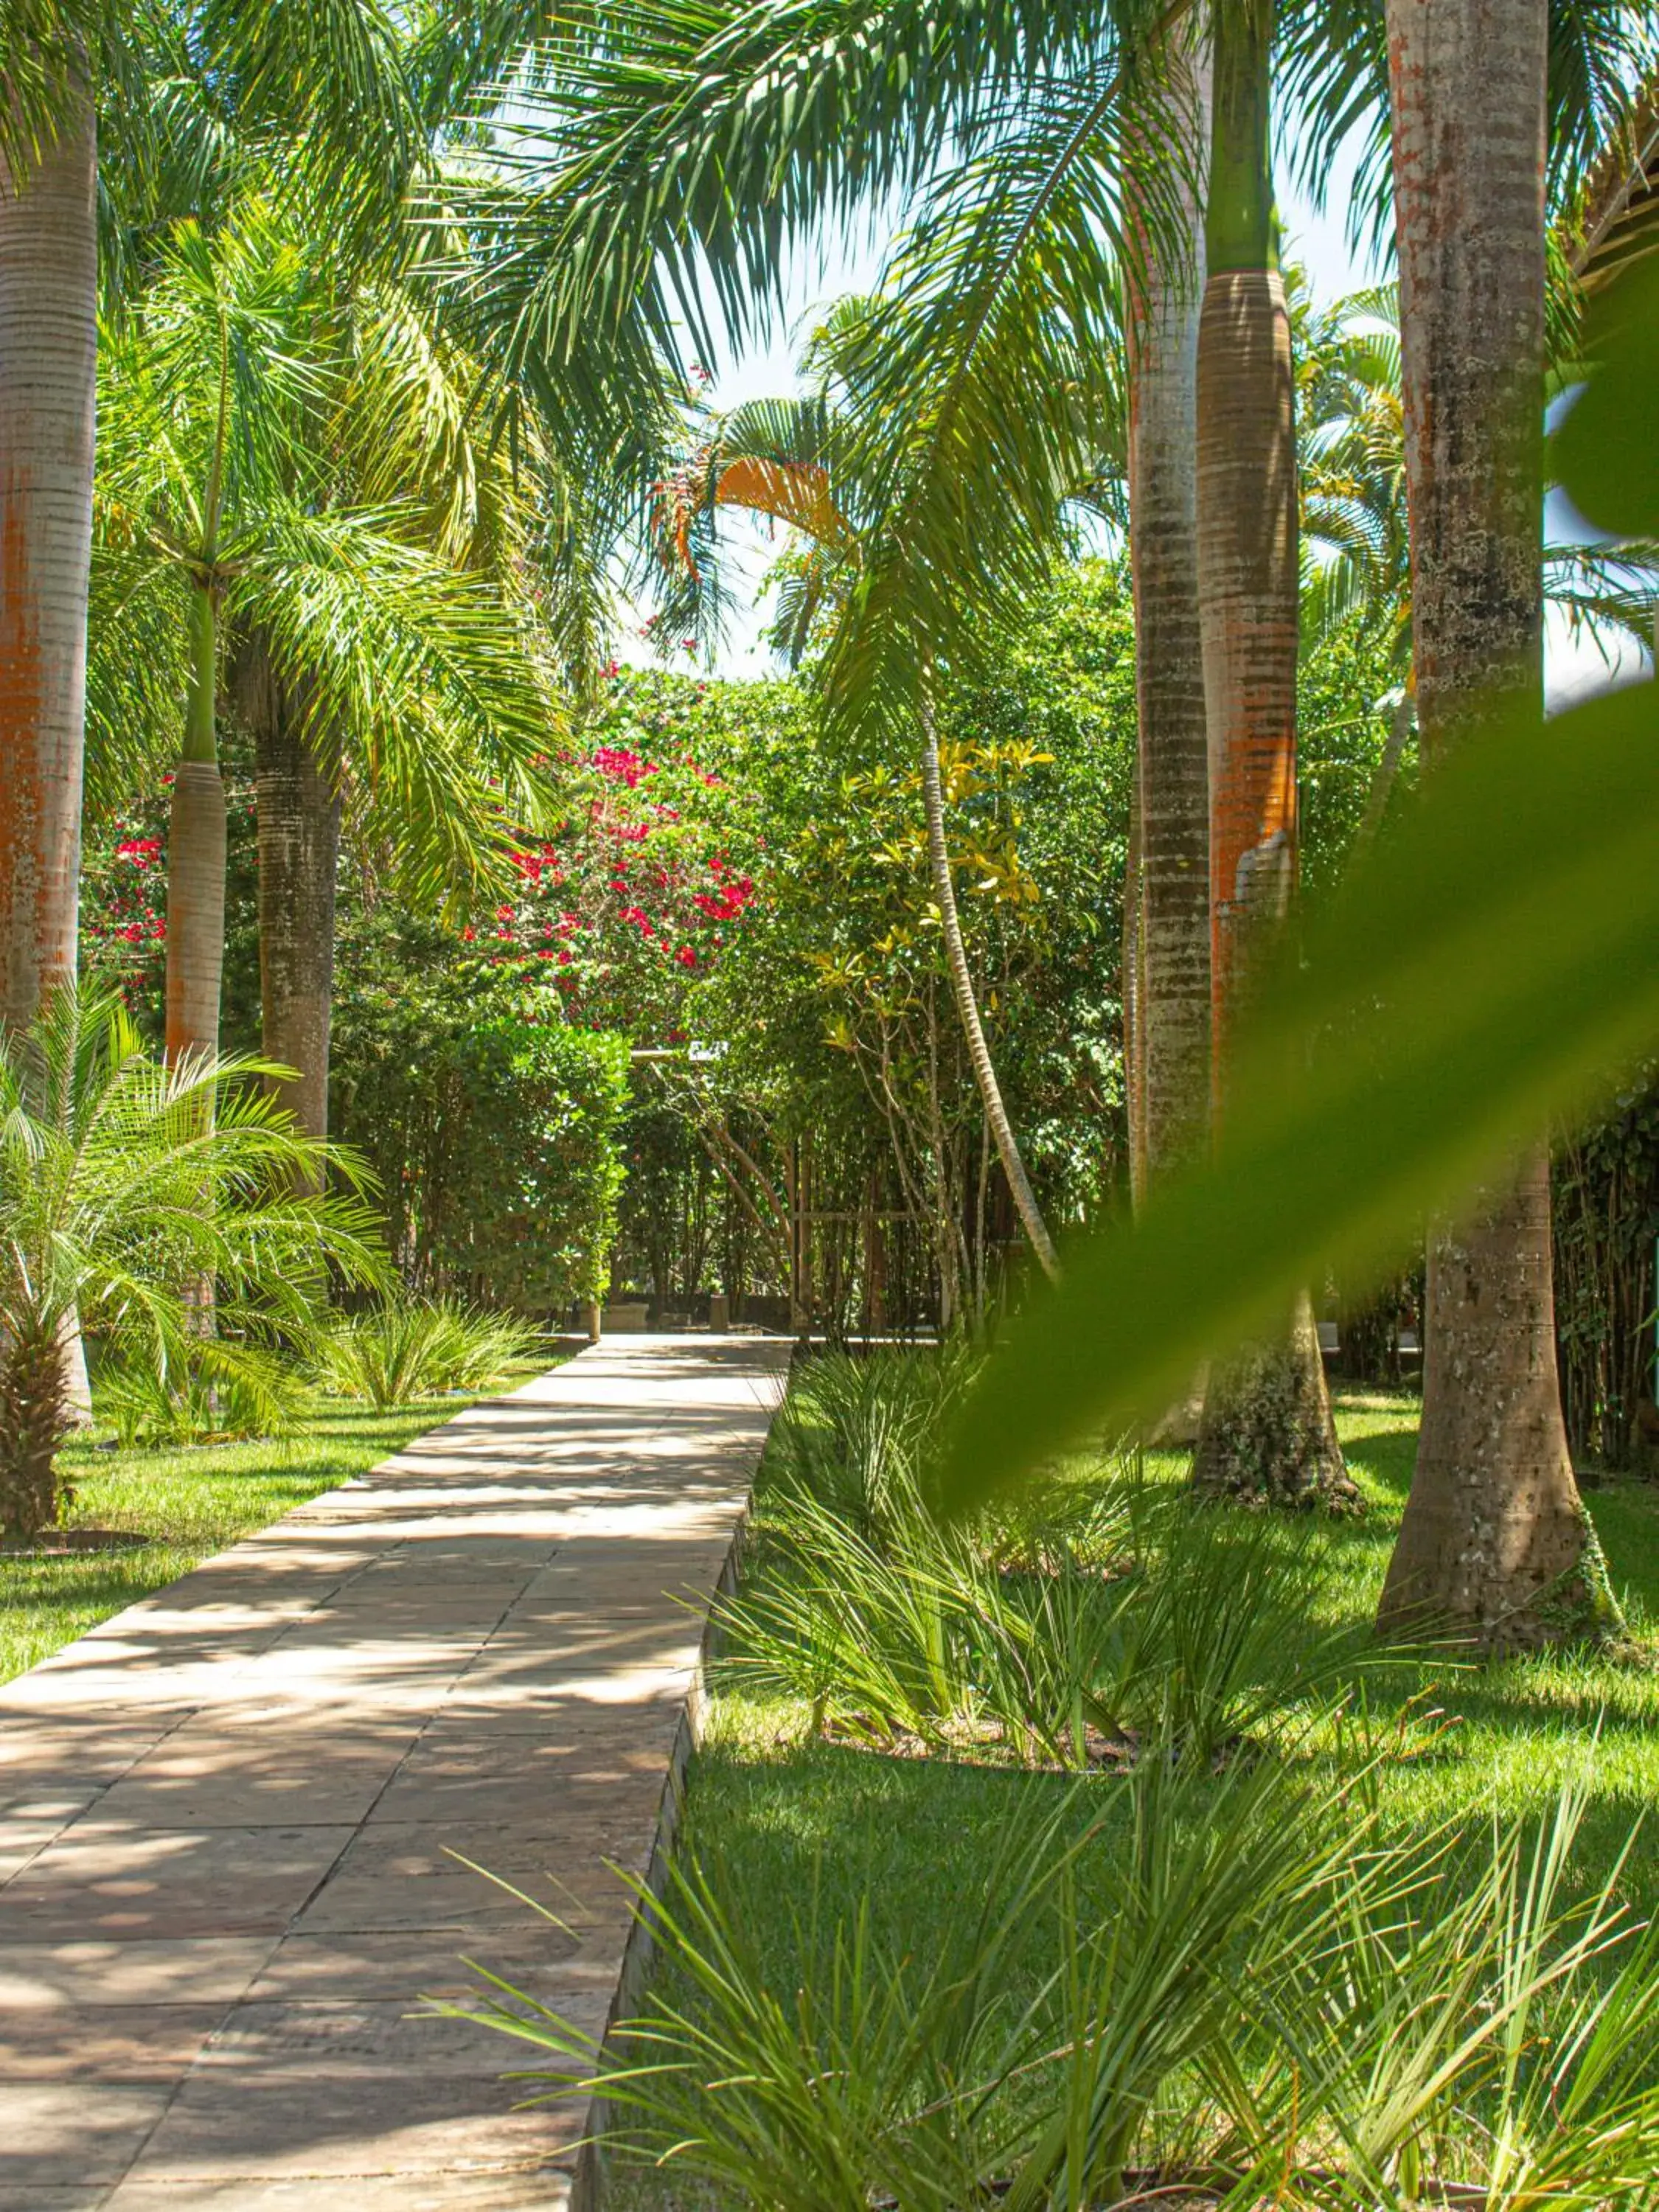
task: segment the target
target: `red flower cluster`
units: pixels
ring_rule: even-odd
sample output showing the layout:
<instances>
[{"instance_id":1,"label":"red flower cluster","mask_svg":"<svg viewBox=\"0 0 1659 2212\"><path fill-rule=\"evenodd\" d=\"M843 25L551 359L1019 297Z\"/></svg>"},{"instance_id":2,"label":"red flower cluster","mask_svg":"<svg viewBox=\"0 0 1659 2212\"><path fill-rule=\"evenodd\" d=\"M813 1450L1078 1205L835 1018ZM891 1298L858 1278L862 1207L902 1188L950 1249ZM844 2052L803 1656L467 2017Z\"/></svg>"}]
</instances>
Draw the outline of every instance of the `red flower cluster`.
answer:
<instances>
[{"instance_id":1,"label":"red flower cluster","mask_svg":"<svg viewBox=\"0 0 1659 2212\"><path fill-rule=\"evenodd\" d=\"M633 789L645 778L659 773L655 766L647 763L638 754L623 747L602 746L596 749L592 757L592 763L601 774Z\"/></svg>"},{"instance_id":2,"label":"red flower cluster","mask_svg":"<svg viewBox=\"0 0 1659 2212\"><path fill-rule=\"evenodd\" d=\"M718 859L710 864L710 872L716 880L717 890L712 893L700 891L693 895L693 903L708 917L722 922L738 919L754 895L754 883L749 876L732 876Z\"/></svg>"},{"instance_id":3,"label":"red flower cluster","mask_svg":"<svg viewBox=\"0 0 1659 2212\"><path fill-rule=\"evenodd\" d=\"M480 925L476 955L550 978L559 986L567 1018L591 1018L625 1026L642 1021L655 1035L672 1017L672 1006L659 1004L665 969L700 975L719 958L725 928L739 921L756 892L755 883L719 854L708 859L702 807L688 801L689 812L654 792L719 787L722 780L678 750L665 766L632 744L597 744L567 765L579 775L585 765L591 781L555 843L524 841L511 855L517 882L515 902L501 906L490 926Z\"/></svg>"}]
</instances>

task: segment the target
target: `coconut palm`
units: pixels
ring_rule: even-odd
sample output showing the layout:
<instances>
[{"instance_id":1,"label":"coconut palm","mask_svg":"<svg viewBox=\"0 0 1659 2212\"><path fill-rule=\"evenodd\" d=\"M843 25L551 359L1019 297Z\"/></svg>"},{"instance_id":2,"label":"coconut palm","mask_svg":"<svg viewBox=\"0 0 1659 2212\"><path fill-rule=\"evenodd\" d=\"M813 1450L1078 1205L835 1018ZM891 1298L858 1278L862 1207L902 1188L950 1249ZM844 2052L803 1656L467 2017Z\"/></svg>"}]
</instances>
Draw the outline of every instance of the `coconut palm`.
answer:
<instances>
[{"instance_id":1,"label":"coconut palm","mask_svg":"<svg viewBox=\"0 0 1659 2212\"><path fill-rule=\"evenodd\" d=\"M253 667L282 692L288 728L350 745L362 787L395 823L406 878L486 882L511 820L537 816L552 708L526 640L527 623L489 577L468 574L431 546L422 513L407 500L368 506L345 499L331 428L351 396L339 359L338 307L327 253L295 235L268 199L252 197L211 237L193 222L174 228L141 303L106 334L99 502L100 591L123 611L100 648L119 654L125 628L171 635L187 702L185 744L175 770L168 858L167 1048L170 1059L216 1048L223 931L224 800L217 760L216 708L228 642L238 651L245 697Z\"/></svg>"},{"instance_id":2,"label":"coconut palm","mask_svg":"<svg viewBox=\"0 0 1659 2212\"><path fill-rule=\"evenodd\" d=\"M349 1155L307 1139L258 1087L260 1064L198 1055L169 1069L147 1055L119 1000L88 996L64 984L44 1000L29 1028L0 1034L0 1538L27 1540L55 1523L62 1498L53 1457L69 1421L60 1349L64 1334L79 1323L176 1383L187 1376L268 1389L271 1347L307 1332L328 1294L330 1270L349 1283L384 1286L389 1277L358 1170ZM215 1285L217 1333L201 1334L199 1291L204 1278ZM324 1168L335 1188L320 1190Z\"/></svg>"}]
</instances>

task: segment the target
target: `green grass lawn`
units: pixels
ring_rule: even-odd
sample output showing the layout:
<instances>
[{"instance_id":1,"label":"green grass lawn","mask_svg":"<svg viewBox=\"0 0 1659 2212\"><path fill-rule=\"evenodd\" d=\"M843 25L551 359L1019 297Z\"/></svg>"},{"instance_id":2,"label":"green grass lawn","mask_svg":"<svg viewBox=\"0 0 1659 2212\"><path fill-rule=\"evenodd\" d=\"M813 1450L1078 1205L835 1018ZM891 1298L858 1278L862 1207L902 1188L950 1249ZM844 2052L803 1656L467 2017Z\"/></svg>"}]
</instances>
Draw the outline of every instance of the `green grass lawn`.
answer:
<instances>
[{"instance_id":1,"label":"green grass lawn","mask_svg":"<svg viewBox=\"0 0 1659 2212\"><path fill-rule=\"evenodd\" d=\"M715 1875L739 1923L769 1954L777 1988L789 1989L836 1920L866 1910L877 1928L924 1952L941 1916L975 1892L1005 1834L1012 1803L1028 1791L1079 1791L1070 1779L873 1753L848 1744L803 1740L803 1708L720 1687L717 1671L708 1729L693 1772L683 1842ZM1377 1734L1404 1719L1407 1754L1381 1771L1382 1824L1417 1830L1455 1819L1484 1822L1491 1809L1545 1808L1565 1778L1582 1778L1593 1796L1583 1844L1585 1877L1608 1867L1639 1812L1659 1799L1659 1671L1635 1662L1572 1656L1506 1662L1483 1671L1425 1662L1367 1669L1361 1680ZM1322 1608L1333 1623L1369 1624L1408 1486L1416 1443L1417 1404L1406 1397L1349 1395L1338 1414L1350 1464L1369 1501L1365 1519L1328 1530L1332 1568ZM1592 1490L1587 1498L1637 1641L1651 1644L1659 1620L1659 1487L1632 1480ZM1659 1905L1659 1821L1633 1852L1626 1876L1632 1900L1649 1911ZM1154 1480L1182 1480L1185 1459L1159 1454L1147 1470ZM1083 1785L1091 1819L1104 1809L1108 1781ZM647 2184L645 2202L678 2203ZM764 1573L764 1491L758 1511Z\"/></svg>"},{"instance_id":2,"label":"green grass lawn","mask_svg":"<svg viewBox=\"0 0 1659 2212\"><path fill-rule=\"evenodd\" d=\"M168 1449L106 1450L94 1432L71 1437L58 1457L76 1492L64 1526L128 1531L142 1540L128 1547L53 1556L0 1555L0 1680L26 1670L94 1626L306 1500L369 1468L416 1436L453 1416L465 1401L453 1396L420 1400L386 1412L319 1394L311 1395L297 1432L287 1437ZM552 1364L547 1358L514 1375L507 1388Z\"/></svg>"}]
</instances>

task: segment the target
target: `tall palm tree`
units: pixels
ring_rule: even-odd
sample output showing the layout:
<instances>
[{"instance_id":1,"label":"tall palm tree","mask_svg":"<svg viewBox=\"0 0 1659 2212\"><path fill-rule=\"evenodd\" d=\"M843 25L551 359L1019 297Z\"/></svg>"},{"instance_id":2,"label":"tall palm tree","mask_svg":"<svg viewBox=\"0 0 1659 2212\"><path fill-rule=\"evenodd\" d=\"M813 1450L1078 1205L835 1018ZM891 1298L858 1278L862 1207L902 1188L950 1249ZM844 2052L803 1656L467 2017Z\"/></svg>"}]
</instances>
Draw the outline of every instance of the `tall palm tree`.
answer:
<instances>
[{"instance_id":1,"label":"tall palm tree","mask_svg":"<svg viewBox=\"0 0 1659 2212\"><path fill-rule=\"evenodd\" d=\"M618 525L614 487L590 468L577 486L565 475L537 410L526 410L512 442L494 440L479 400L483 371L453 330L453 293L423 280L418 232L399 266L377 273L348 263L333 270L337 380L320 443L330 454L336 488L373 509L399 512L428 553L497 590L517 611L526 650L578 684L597 666L607 609L606 563ZM267 1060L295 1071L283 1088L290 1109L313 1135L326 1134L334 964L334 902L344 801L349 793L359 840L401 859L404 889L425 903L440 896L466 901L481 889L472 866L483 845L474 798L447 781L458 756L440 756L424 793L387 780L386 760L367 760L351 730L317 711L310 681L283 677L266 629L251 623L232 641L232 683L241 721L255 738L263 1048ZM463 834L421 872L407 865L413 854L429 848L452 811Z\"/></svg>"},{"instance_id":2,"label":"tall palm tree","mask_svg":"<svg viewBox=\"0 0 1659 2212\"><path fill-rule=\"evenodd\" d=\"M179 182L199 183L204 149L240 131L307 138L339 185L343 220L362 214L365 183L407 160L412 115L397 36L377 0L233 0L229 6L172 0L9 0L0 22L0 742L10 766L0 831L0 997L9 1017L24 1019L44 988L74 974L96 387L100 124L116 149L101 197L107 208L125 186L170 169ZM121 255L110 252L105 275L119 277Z\"/></svg>"},{"instance_id":3,"label":"tall palm tree","mask_svg":"<svg viewBox=\"0 0 1659 2212\"><path fill-rule=\"evenodd\" d=\"M1203 174L1210 120L1210 59L1201 40L1188 40L1166 100L1170 120L1156 137L1190 144L1196 157L1181 202L1185 221L1161 236L1155 210L1141 220L1132 195L1127 225L1135 249L1126 273L1125 347L1130 564L1135 613L1138 732L1133 859L1126 877L1125 985L1126 1052L1132 1108L1132 1155L1137 1193L1200 1148L1209 1126L1212 1036L1209 871L1209 757L1201 660L1194 434L1199 320L1205 278Z\"/></svg>"},{"instance_id":4,"label":"tall palm tree","mask_svg":"<svg viewBox=\"0 0 1659 2212\"><path fill-rule=\"evenodd\" d=\"M184 745L174 770L167 925L167 1051L171 1060L216 1049L223 941L224 800L217 755L217 706L228 642L241 647L245 690L251 663L261 658L303 737L337 735L352 746L362 789L395 821L406 877L488 881L514 817L536 817L552 721L550 697L526 645L526 626L489 578L467 574L428 544L412 503L365 505L343 499L328 428L343 402L327 253L296 239L268 200L252 198L211 238L195 222L176 227L141 303L106 336L98 550L111 572L103 589L147 629L171 624L181 642L186 704ZM118 623L100 650L121 651Z\"/></svg>"},{"instance_id":5,"label":"tall palm tree","mask_svg":"<svg viewBox=\"0 0 1659 2212\"><path fill-rule=\"evenodd\" d=\"M1299 633L1298 501L1290 318L1279 260L1271 155L1274 0L1218 0L1211 17L1213 109L1206 221L1206 275L1199 335L1197 383L1197 532L1201 644L1211 775L1210 894L1215 1105L1224 1118L1231 1038L1251 994L1253 973L1289 914L1297 881L1298 841L1295 713ZM1255 1345L1211 1376L1197 1441L1193 1481L1200 1489L1294 1504L1350 1503L1357 1494L1342 1463L1309 1299L1303 1296L1284 1340Z\"/></svg>"},{"instance_id":6,"label":"tall palm tree","mask_svg":"<svg viewBox=\"0 0 1659 2212\"><path fill-rule=\"evenodd\" d=\"M57 113L14 120L0 137L0 745L6 761L0 819L0 1012L12 1024L27 1022L41 994L75 975L95 377L97 283L95 126L89 93L72 58L65 65Z\"/></svg>"},{"instance_id":7,"label":"tall palm tree","mask_svg":"<svg viewBox=\"0 0 1659 2212\"><path fill-rule=\"evenodd\" d=\"M1422 745L1429 768L1497 705L1541 688L1543 434L1545 339L1547 12L1541 0L1452 9L1425 0L1389 0L1407 452L1415 587L1413 617ZM1413 1480L1380 1610L1385 1624L1427 1613L1496 1648L1576 1638L1606 1620L1606 1587L1571 1464L1560 1405L1554 1340L1548 1159L1540 1145L1468 1221L1438 1227L1430 1241L1423 1425Z\"/></svg>"}]
</instances>

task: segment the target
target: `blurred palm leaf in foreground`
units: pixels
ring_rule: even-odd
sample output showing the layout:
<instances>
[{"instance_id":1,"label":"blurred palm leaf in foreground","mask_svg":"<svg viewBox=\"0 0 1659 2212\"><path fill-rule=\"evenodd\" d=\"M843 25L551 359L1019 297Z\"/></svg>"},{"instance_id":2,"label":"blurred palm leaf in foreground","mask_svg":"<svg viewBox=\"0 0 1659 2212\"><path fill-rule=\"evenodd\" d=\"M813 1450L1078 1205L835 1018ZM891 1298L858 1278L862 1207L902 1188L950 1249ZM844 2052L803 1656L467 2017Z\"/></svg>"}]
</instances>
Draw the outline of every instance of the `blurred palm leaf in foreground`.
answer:
<instances>
[{"instance_id":1,"label":"blurred palm leaf in foreground","mask_svg":"<svg viewBox=\"0 0 1659 2212\"><path fill-rule=\"evenodd\" d=\"M1023 1473L1089 1429L1156 1418L1203 1358L1280 1318L1300 1285L1334 1268L1346 1284L1380 1274L1418 1242L1428 1214L1455 1211L1553 1120L1583 1115L1659 1036L1659 693L1644 683L1547 721L1541 709L1504 708L1458 747L1406 823L1360 865L1255 997L1261 1013L1241 1043L1225 1133L1213 1161L1161 1192L1139 1222L1073 1250L1061 1288L1031 1297L969 1402L950 1473L952 1498L963 1503ZM1659 464L1650 403L1659 341L1659 271L1648 271L1610 294L1590 334L1591 381L1557 440L1559 478L1590 521L1623 537L1659 535Z\"/></svg>"}]
</instances>

